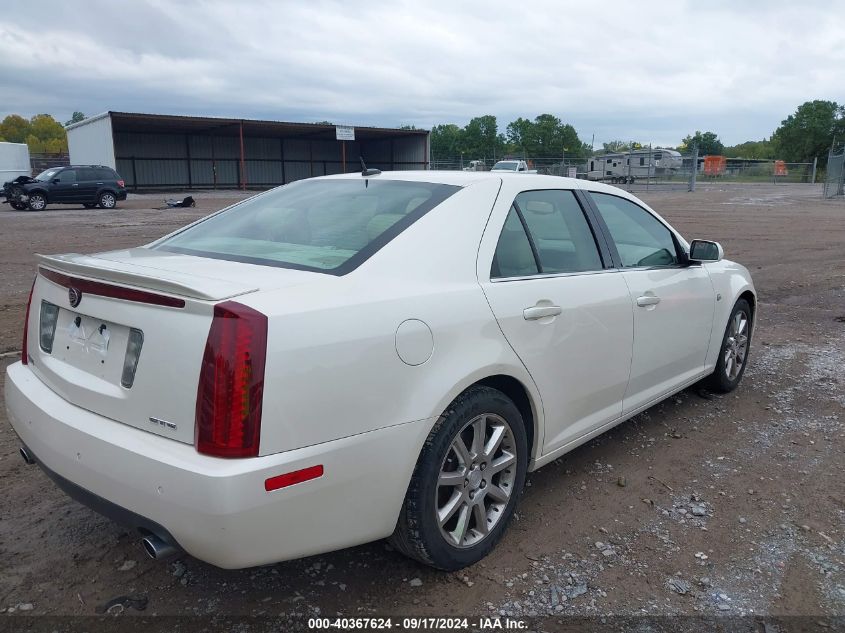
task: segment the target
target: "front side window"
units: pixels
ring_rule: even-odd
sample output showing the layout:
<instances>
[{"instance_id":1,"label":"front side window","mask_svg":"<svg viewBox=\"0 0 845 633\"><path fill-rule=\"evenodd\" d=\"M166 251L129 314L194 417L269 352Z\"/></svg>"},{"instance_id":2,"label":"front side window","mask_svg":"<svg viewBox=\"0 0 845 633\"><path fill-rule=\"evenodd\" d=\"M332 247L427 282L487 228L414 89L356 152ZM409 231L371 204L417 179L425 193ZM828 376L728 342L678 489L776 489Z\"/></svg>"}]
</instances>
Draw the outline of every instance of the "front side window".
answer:
<instances>
[{"instance_id":1,"label":"front side window","mask_svg":"<svg viewBox=\"0 0 845 633\"><path fill-rule=\"evenodd\" d=\"M675 244L671 231L647 211L629 200L609 194L591 192L590 194L595 202L616 246L624 267L664 266L678 264L678 259Z\"/></svg>"},{"instance_id":2,"label":"front side window","mask_svg":"<svg viewBox=\"0 0 845 633\"><path fill-rule=\"evenodd\" d=\"M362 179L301 180L257 196L213 216L153 245L154 249L212 258L344 275L362 263L423 215L460 189L456 186L422 182Z\"/></svg>"},{"instance_id":3,"label":"front side window","mask_svg":"<svg viewBox=\"0 0 845 633\"><path fill-rule=\"evenodd\" d=\"M77 170L73 169L65 169L58 173L55 177L58 178L61 183L72 183L77 182Z\"/></svg>"},{"instance_id":4,"label":"front side window","mask_svg":"<svg viewBox=\"0 0 845 633\"><path fill-rule=\"evenodd\" d=\"M516 197L500 236L490 277L513 277L540 274L573 273L602 269L602 262L591 229L573 192L561 190L542 190L521 193Z\"/></svg>"}]
</instances>

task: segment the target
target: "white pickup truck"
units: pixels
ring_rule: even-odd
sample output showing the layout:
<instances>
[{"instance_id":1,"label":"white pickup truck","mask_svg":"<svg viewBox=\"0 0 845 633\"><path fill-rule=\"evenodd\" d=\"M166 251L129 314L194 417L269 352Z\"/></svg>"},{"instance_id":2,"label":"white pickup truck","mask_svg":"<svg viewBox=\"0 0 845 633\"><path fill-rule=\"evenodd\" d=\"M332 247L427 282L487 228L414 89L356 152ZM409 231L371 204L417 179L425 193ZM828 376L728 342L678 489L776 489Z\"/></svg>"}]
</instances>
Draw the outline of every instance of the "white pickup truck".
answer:
<instances>
[{"instance_id":1,"label":"white pickup truck","mask_svg":"<svg viewBox=\"0 0 845 633\"><path fill-rule=\"evenodd\" d=\"M503 171L525 173L537 173L537 169L529 169L528 164L523 160L503 160L497 162L490 171Z\"/></svg>"}]
</instances>

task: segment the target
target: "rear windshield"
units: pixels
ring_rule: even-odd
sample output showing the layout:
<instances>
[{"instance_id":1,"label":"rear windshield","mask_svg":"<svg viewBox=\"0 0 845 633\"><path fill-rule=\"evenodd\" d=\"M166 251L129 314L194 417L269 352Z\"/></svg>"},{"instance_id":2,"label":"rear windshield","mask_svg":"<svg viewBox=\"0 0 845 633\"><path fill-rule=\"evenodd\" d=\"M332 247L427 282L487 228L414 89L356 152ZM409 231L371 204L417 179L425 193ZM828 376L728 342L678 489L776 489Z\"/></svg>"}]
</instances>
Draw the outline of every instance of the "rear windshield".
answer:
<instances>
[{"instance_id":1,"label":"rear windshield","mask_svg":"<svg viewBox=\"0 0 845 633\"><path fill-rule=\"evenodd\" d=\"M502 162L496 164L493 169L496 170L517 170L518 163L514 162Z\"/></svg>"},{"instance_id":2,"label":"rear windshield","mask_svg":"<svg viewBox=\"0 0 845 633\"><path fill-rule=\"evenodd\" d=\"M456 192L460 187L433 183L366 179L335 179L299 181L257 196L208 218L154 245L154 249L219 259L337 274L344 274L357 267L424 214Z\"/></svg>"}]
</instances>

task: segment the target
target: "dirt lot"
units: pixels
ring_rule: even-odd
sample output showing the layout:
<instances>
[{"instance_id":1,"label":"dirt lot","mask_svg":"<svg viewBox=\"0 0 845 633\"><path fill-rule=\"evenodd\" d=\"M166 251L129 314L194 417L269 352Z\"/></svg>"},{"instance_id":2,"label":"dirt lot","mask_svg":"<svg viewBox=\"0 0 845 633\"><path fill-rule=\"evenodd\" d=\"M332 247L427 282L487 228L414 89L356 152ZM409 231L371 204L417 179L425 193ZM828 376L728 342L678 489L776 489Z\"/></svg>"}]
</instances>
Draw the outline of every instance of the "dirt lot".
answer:
<instances>
[{"instance_id":1,"label":"dirt lot","mask_svg":"<svg viewBox=\"0 0 845 633\"><path fill-rule=\"evenodd\" d=\"M531 475L516 521L496 551L482 563L456 575L435 572L402 558L382 542L313 558L242 571L224 571L187 557L167 565L146 559L134 535L67 499L37 468L24 466L3 411L0 416L0 610L20 614L90 614L113 598L130 595L147 598L146 614L293 614L352 615L393 614L610 615L614 614L811 615L823 623L845 614L845 382L845 204L822 201L818 187L765 185L641 195L687 236L713 238L753 272L762 303L749 368L740 390L724 398L689 389ZM0 352L18 350L24 304L35 269L34 252L90 252L141 244L225 204L239 194L197 194L196 210L154 211L162 196L133 196L115 212L52 208L38 214L0 211ZM112 610L134 613L133 601Z\"/></svg>"}]
</instances>

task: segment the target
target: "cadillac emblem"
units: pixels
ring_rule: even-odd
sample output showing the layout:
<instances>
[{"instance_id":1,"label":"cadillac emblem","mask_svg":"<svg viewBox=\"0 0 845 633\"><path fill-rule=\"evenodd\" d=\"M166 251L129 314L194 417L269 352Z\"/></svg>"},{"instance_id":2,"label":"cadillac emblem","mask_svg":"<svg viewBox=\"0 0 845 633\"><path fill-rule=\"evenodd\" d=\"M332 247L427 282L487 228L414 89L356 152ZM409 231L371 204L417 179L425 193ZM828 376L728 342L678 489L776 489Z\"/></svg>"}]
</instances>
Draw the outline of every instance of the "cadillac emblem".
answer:
<instances>
[{"instance_id":1,"label":"cadillac emblem","mask_svg":"<svg viewBox=\"0 0 845 633\"><path fill-rule=\"evenodd\" d=\"M68 294L69 302L71 307L76 308L80 304L82 297L81 291L71 286L68 290Z\"/></svg>"}]
</instances>

